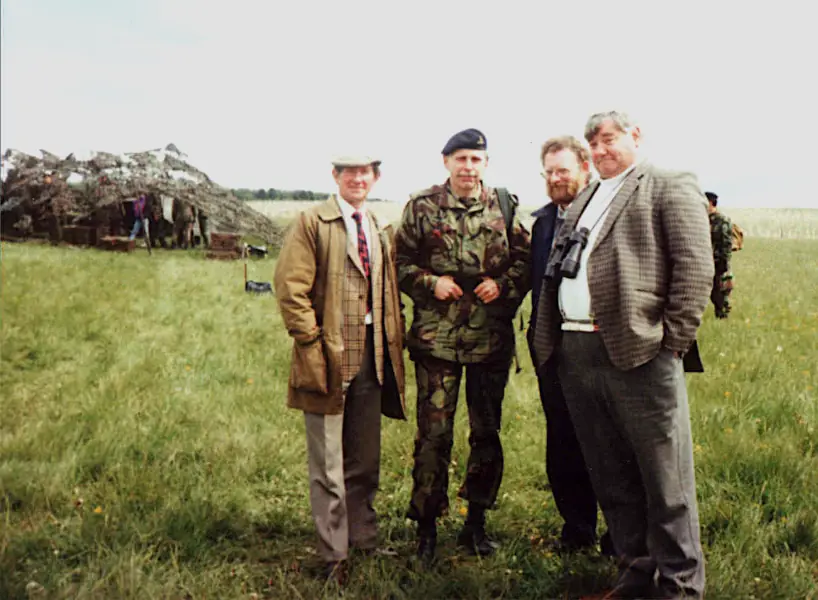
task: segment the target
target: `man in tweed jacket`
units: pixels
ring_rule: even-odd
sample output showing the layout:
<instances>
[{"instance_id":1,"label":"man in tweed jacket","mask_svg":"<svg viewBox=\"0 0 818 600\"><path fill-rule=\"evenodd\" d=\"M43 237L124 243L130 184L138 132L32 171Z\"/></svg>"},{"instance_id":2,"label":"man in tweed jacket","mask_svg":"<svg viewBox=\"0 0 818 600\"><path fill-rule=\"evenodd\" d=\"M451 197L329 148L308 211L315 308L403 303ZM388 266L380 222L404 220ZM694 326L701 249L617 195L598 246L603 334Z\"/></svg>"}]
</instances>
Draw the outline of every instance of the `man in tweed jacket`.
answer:
<instances>
[{"instance_id":1,"label":"man in tweed jacket","mask_svg":"<svg viewBox=\"0 0 818 600\"><path fill-rule=\"evenodd\" d=\"M312 513L319 540L318 549L325 562L327 574L342 583L350 545L365 551L375 550L377 539L377 521L373 503L379 484L381 414L405 421L403 354L403 323L395 264L394 236L390 225L380 223L366 207L366 197L379 176L379 161L366 157L345 157L334 160L333 176L338 186L338 193L316 207L303 211L291 226L276 265L275 289L283 321L293 341L287 406L304 411Z\"/></svg>"},{"instance_id":2,"label":"man in tweed jacket","mask_svg":"<svg viewBox=\"0 0 818 600\"><path fill-rule=\"evenodd\" d=\"M693 174L665 171L637 158L641 130L622 112L594 114L587 123L585 133L600 180L586 188L571 205L549 261L550 275L543 283L539 298L534 340L535 363L539 369L555 355L563 389L597 498L606 518L620 562L620 577L606 598L702 598L704 587L704 567L699 531L688 401L681 358L693 343L708 301L714 271L705 198ZM568 252L571 237L584 237L588 238L575 270L562 257Z\"/></svg>"}]
</instances>

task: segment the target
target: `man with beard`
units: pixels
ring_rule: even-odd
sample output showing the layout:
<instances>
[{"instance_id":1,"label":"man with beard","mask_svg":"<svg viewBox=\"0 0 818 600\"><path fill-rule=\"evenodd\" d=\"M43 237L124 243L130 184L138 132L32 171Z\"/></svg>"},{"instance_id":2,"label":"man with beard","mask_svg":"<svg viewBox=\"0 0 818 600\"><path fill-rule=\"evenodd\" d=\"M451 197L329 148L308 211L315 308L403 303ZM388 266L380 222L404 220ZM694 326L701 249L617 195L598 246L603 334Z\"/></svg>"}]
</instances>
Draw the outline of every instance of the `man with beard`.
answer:
<instances>
[{"instance_id":1,"label":"man with beard","mask_svg":"<svg viewBox=\"0 0 818 600\"><path fill-rule=\"evenodd\" d=\"M564 522L558 546L559 550L569 552L590 549L596 545L597 502L558 377L556 357L551 357L537 373L541 403L545 414L547 428L546 471L557 508ZM536 320L536 309L545 270L551 251L569 205L590 180L589 152L579 140L571 136L550 138L541 147L541 161L550 203L532 213L535 220L532 228L531 253L532 312L527 335L528 344L533 359L533 339ZM610 538L606 533L601 540L603 553L611 555Z\"/></svg>"},{"instance_id":2,"label":"man with beard","mask_svg":"<svg viewBox=\"0 0 818 600\"><path fill-rule=\"evenodd\" d=\"M457 495L469 502L467 519L457 541L468 553L484 556L494 552L496 545L485 532L485 511L494 508L503 473L503 456L500 437L501 408L514 350L513 318L529 287L529 233L509 210L518 203L510 193L484 185L483 176L488 160L485 136L479 130L469 129L453 135L442 150L444 165L450 176L445 183L414 193L405 207L396 237L398 277L401 291L413 299L413 321L406 342L415 365L417 384L417 431L414 454L413 485L408 516L418 522L418 557L427 565L434 557L436 542L436 519L448 512L448 479L455 413L463 370L470 428L470 452L465 480Z\"/></svg>"},{"instance_id":3,"label":"man with beard","mask_svg":"<svg viewBox=\"0 0 818 600\"><path fill-rule=\"evenodd\" d=\"M692 437L683 358L693 345L709 298L714 270L705 197L692 173L663 170L639 158L641 130L625 113L614 111L591 115L584 130L600 180L586 187L571 204L549 260L538 300L534 342L535 364L540 369L555 355L561 384L594 489L612 536L620 563L617 585L603 598L703 598L705 577L696 494Z\"/></svg>"}]
</instances>

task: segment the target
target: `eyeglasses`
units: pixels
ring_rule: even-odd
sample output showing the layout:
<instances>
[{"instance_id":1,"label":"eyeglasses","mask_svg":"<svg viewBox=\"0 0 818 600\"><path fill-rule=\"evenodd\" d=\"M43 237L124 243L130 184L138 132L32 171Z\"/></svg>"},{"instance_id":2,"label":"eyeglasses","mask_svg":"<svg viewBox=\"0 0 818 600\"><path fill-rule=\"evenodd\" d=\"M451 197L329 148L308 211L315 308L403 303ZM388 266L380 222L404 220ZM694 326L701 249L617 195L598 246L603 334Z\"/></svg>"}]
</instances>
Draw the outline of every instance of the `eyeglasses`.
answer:
<instances>
[{"instance_id":1,"label":"eyeglasses","mask_svg":"<svg viewBox=\"0 0 818 600\"><path fill-rule=\"evenodd\" d=\"M546 180L549 180L554 173L556 173L560 179L568 178L572 172L566 168L562 168L555 171L544 171L540 172L541 177Z\"/></svg>"}]
</instances>

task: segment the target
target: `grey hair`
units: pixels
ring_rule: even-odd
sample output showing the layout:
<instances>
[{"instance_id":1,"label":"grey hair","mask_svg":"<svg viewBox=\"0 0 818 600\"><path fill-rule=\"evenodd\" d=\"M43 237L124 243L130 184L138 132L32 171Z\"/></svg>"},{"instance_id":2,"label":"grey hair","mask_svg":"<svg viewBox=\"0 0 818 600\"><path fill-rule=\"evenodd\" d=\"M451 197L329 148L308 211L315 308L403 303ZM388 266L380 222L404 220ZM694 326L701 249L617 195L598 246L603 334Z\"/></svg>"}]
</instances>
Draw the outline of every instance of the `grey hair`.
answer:
<instances>
[{"instance_id":1,"label":"grey hair","mask_svg":"<svg viewBox=\"0 0 818 600\"><path fill-rule=\"evenodd\" d=\"M620 131L625 132L636 124L627 113L620 111L612 110L612 111L597 113L593 114L588 120L585 127L584 134L585 139L589 142L595 137L603 123L609 119Z\"/></svg>"}]
</instances>

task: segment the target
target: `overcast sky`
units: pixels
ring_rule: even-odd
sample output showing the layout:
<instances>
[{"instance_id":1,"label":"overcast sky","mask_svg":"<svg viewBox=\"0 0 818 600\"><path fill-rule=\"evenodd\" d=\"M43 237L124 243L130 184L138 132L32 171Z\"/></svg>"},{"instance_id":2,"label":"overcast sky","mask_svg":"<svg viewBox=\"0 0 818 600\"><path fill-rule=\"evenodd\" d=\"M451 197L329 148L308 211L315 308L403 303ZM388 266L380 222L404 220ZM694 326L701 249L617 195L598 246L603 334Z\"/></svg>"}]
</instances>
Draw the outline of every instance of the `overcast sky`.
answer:
<instances>
[{"instance_id":1,"label":"overcast sky","mask_svg":"<svg viewBox=\"0 0 818 600\"><path fill-rule=\"evenodd\" d=\"M550 135L580 134L590 113L615 108L629 111L642 125L647 155L659 165L696 171L703 188L717 190L724 205L818 207L818 196L804 175L813 172L816 156L816 58L818 51L810 3L785 0L756 4L712 0L677 2L582 2L380 1L238 0L2 0L2 83L0 145L36 154L40 148L63 155L76 150L137 151L176 143L193 164L227 187L333 190L329 160L336 153L372 153L383 159L383 176L372 194L403 202L411 192L445 180L440 151L451 133L473 126L485 132L489 147L488 184L508 186L526 205L545 202L539 162L539 147Z\"/></svg>"}]
</instances>

